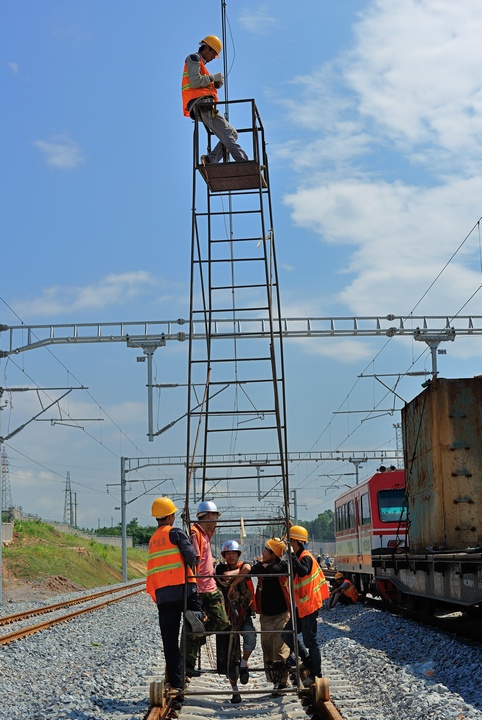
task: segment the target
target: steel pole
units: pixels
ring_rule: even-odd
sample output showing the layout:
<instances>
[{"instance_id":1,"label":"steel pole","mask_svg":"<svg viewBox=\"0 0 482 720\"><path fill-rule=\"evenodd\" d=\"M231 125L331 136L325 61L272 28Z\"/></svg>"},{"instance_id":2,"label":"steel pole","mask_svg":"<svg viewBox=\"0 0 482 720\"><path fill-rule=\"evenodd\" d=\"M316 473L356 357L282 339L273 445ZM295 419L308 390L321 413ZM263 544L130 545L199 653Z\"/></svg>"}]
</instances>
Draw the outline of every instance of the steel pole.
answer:
<instances>
[{"instance_id":1,"label":"steel pole","mask_svg":"<svg viewBox=\"0 0 482 720\"><path fill-rule=\"evenodd\" d=\"M121 456L121 521L122 543L122 579L125 584L127 581L127 543L126 520L126 475L125 466L126 458Z\"/></svg>"}]
</instances>

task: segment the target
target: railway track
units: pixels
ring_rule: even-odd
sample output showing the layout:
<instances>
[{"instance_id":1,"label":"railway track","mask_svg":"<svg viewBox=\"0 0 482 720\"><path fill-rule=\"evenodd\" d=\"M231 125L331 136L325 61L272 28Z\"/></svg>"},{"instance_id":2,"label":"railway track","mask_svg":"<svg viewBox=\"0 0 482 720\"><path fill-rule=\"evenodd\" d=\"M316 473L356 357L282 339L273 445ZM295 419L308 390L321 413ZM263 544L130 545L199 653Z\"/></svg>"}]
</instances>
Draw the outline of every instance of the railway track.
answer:
<instances>
[{"instance_id":1,"label":"railway track","mask_svg":"<svg viewBox=\"0 0 482 720\"><path fill-rule=\"evenodd\" d=\"M94 611L144 591L145 587L145 580L123 586L105 590L76 598L59 602L51 605L36 608L0 617L0 627L22 623L33 617L44 615L50 615L45 620L34 625L22 626L8 633L0 634L0 646L41 631L89 612ZM59 611L78 605L87 605L74 611L53 616ZM104 598L101 602L95 603L99 598Z\"/></svg>"},{"instance_id":2,"label":"railway track","mask_svg":"<svg viewBox=\"0 0 482 720\"><path fill-rule=\"evenodd\" d=\"M158 679L164 676L164 668L162 659L153 669L154 673L149 688L150 708L144 720L168 720L175 718L182 720L201 720L206 717L212 720L248 720L252 719L261 720L269 716L269 720L344 720L331 700L328 676L317 680L316 685L308 689L303 688L299 691L293 685L281 693L279 697L274 697L262 670L262 657L261 648L257 647L251 659L250 679L248 685L239 686L242 699L240 704L231 704L229 699L232 691L226 678L211 671L203 672L200 678L192 678L187 687L185 700L180 709L173 708L173 700L164 686L164 681ZM215 666L213 638L209 638L202 652L202 667L206 668Z\"/></svg>"}]
</instances>

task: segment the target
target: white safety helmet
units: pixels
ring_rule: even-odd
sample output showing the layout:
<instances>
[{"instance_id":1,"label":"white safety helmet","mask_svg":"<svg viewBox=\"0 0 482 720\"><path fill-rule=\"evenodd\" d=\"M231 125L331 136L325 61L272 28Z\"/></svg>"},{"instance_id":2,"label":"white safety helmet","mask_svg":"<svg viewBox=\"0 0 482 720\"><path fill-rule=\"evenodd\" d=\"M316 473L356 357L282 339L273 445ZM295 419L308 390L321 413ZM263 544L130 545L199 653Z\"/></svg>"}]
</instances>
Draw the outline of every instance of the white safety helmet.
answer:
<instances>
[{"instance_id":1,"label":"white safety helmet","mask_svg":"<svg viewBox=\"0 0 482 720\"><path fill-rule=\"evenodd\" d=\"M218 517L221 515L217 508L216 504L212 501L203 501L199 503L196 515L198 519L199 518L208 513L217 513Z\"/></svg>"},{"instance_id":2,"label":"white safety helmet","mask_svg":"<svg viewBox=\"0 0 482 720\"><path fill-rule=\"evenodd\" d=\"M228 540L223 544L221 552L224 558L224 554L231 551L238 552L240 556L243 553L239 544L236 540Z\"/></svg>"}]
</instances>

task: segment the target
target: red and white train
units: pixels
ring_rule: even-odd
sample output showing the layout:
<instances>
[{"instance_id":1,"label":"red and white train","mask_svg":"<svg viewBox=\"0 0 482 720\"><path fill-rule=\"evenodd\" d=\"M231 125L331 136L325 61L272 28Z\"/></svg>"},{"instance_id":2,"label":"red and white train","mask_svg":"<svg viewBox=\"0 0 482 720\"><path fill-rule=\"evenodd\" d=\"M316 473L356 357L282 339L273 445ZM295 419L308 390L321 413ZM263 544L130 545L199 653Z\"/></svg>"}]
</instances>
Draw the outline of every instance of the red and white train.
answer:
<instances>
[{"instance_id":1,"label":"red and white train","mask_svg":"<svg viewBox=\"0 0 482 720\"><path fill-rule=\"evenodd\" d=\"M336 565L338 570L344 573L356 586L359 592L367 592L376 593L372 556L373 550L394 549L405 546L406 524L405 473L404 469L380 470L376 474L348 490L336 499L335 506Z\"/></svg>"}]
</instances>

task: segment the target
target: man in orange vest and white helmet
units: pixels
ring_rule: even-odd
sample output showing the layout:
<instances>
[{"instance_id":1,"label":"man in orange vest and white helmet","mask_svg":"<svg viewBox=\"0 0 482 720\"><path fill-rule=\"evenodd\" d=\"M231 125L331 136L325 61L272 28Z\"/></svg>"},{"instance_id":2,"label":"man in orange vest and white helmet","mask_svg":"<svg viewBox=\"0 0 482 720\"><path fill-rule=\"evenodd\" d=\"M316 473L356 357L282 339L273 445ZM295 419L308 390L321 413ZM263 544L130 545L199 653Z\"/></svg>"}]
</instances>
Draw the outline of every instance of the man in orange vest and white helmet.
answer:
<instances>
[{"instance_id":1,"label":"man in orange vest and white helmet","mask_svg":"<svg viewBox=\"0 0 482 720\"><path fill-rule=\"evenodd\" d=\"M292 525L289 531L289 535L291 546L294 552L292 559L294 575L293 586L297 617L297 627L302 636L302 640L298 640L299 653L304 666L309 670L309 675L304 682L305 687L314 683L316 677L321 677L321 654L317 636L317 622L318 612L323 603L329 596L328 584L322 571L315 557L305 549L305 545L308 541L308 532L304 527ZM294 654L295 645L293 634L287 632L282 637ZM291 617L284 630L293 630Z\"/></svg>"},{"instance_id":2,"label":"man in orange vest and white helmet","mask_svg":"<svg viewBox=\"0 0 482 720\"><path fill-rule=\"evenodd\" d=\"M237 142L238 133L217 110L215 104L218 100L217 90L223 86L224 78L222 73L209 74L206 64L219 57L222 50L221 40L216 35L209 35L200 41L199 52L191 54L186 58L183 71L182 86L182 98L184 115L193 119L197 117L202 121L206 128L218 138L219 142L209 154L201 156L201 161L205 165L218 163L223 157L224 148L230 153L235 161L248 161L248 156Z\"/></svg>"},{"instance_id":3,"label":"man in orange vest and white helmet","mask_svg":"<svg viewBox=\"0 0 482 720\"><path fill-rule=\"evenodd\" d=\"M225 631L231 628L225 608L224 597L214 578L214 564L210 542L215 532L218 518L221 514L214 502L204 500L199 503L196 515L197 521L190 527L190 538L196 553L196 571L199 596L203 612L207 618L204 629L205 633L212 631ZM186 673L188 677L197 677L202 673L195 668L201 641L195 634L187 634L186 653Z\"/></svg>"},{"instance_id":4,"label":"man in orange vest and white helmet","mask_svg":"<svg viewBox=\"0 0 482 720\"><path fill-rule=\"evenodd\" d=\"M177 701L182 701L183 678L182 673L182 660L179 644L180 623L184 608L185 586L187 579L187 610L184 618L187 626L193 632L204 631L202 607L199 600L197 584L192 571L196 558L196 552L188 537L181 529L173 527L177 508L169 497L159 497L152 504L152 516L157 518L158 527L149 542L148 551L146 590L158 606L159 622L164 651L167 677L171 688L179 691Z\"/></svg>"}]
</instances>

